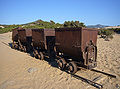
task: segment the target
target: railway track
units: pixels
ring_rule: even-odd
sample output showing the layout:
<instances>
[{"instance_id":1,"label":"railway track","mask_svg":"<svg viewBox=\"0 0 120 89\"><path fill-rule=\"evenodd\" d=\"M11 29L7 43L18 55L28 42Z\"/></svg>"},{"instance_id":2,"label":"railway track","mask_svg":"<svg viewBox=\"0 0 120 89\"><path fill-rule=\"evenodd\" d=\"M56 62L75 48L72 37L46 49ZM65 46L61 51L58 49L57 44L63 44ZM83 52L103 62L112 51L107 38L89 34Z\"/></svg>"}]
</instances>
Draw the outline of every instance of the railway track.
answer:
<instances>
[{"instance_id":1,"label":"railway track","mask_svg":"<svg viewBox=\"0 0 120 89\"><path fill-rule=\"evenodd\" d=\"M81 77L81 76L74 74L70 74L70 73L66 71L66 72L72 76L73 77L84 82L89 84L99 89L102 89L103 87L103 85L95 82L96 81L93 81L98 79L97 78L101 77L100 76L96 78L93 80L89 80L89 79ZM112 74L101 71L94 69L89 70L91 71L103 74L108 76L112 78L116 78L116 76ZM82 67L81 69L86 70L88 70Z\"/></svg>"},{"instance_id":2,"label":"railway track","mask_svg":"<svg viewBox=\"0 0 120 89\"><path fill-rule=\"evenodd\" d=\"M102 89L103 87L103 85L95 82L91 80L84 78L75 74L72 74L70 75L77 79L87 83L99 89Z\"/></svg>"}]
</instances>

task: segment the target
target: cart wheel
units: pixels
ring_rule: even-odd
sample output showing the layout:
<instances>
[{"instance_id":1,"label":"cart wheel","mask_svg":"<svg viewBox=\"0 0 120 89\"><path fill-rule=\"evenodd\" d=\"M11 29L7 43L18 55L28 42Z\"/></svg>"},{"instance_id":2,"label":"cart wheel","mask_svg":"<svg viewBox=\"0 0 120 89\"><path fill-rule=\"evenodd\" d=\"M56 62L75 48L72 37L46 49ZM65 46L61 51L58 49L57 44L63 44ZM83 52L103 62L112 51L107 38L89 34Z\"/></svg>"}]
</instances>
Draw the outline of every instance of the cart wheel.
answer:
<instances>
[{"instance_id":1,"label":"cart wheel","mask_svg":"<svg viewBox=\"0 0 120 89\"><path fill-rule=\"evenodd\" d=\"M21 51L23 52L24 50L24 46L22 45Z\"/></svg>"},{"instance_id":2,"label":"cart wheel","mask_svg":"<svg viewBox=\"0 0 120 89\"><path fill-rule=\"evenodd\" d=\"M40 60L44 60L44 56L42 52L39 52L38 57Z\"/></svg>"},{"instance_id":3,"label":"cart wheel","mask_svg":"<svg viewBox=\"0 0 120 89\"><path fill-rule=\"evenodd\" d=\"M36 55L34 50L33 53L33 57L37 56Z\"/></svg>"},{"instance_id":4,"label":"cart wheel","mask_svg":"<svg viewBox=\"0 0 120 89\"><path fill-rule=\"evenodd\" d=\"M26 46L23 46L23 51L26 52L27 50L26 51Z\"/></svg>"},{"instance_id":5,"label":"cart wheel","mask_svg":"<svg viewBox=\"0 0 120 89\"><path fill-rule=\"evenodd\" d=\"M36 50L34 50L33 53L33 57L37 58Z\"/></svg>"},{"instance_id":6,"label":"cart wheel","mask_svg":"<svg viewBox=\"0 0 120 89\"><path fill-rule=\"evenodd\" d=\"M15 44L15 49L19 50L18 49L18 44Z\"/></svg>"},{"instance_id":7,"label":"cart wheel","mask_svg":"<svg viewBox=\"0 0 120 89\"><path fill-rule=\"evenodd\" d=\"M20 51L22 52L24 50L22 45L20 45L19 48Z\"/></svg>"},{"instance_id":8,"label":"cart wheel","mask_svg":"<svg viewBox=\"0 0 120 89\"><path fill-rule=\"evenodd\" d=\"M77 67L76 63L72 61L72 63L71 61L68 65L68 72L72 74L75 74L77 71Z\"/></svg>"},{"instance_id":9,"label":"cart wheel","mask_svg":"<svg viewBox=\"0 0 120 89\"><path fill-rule=\"evenodd\" d=\"M62 70L65 70L67 62L62 58L58 60L58 68Z\"/></svg>"},{"instance_id":10,"label":"cart wheel","mask_svg":"<svg viewBox=\"0 0 120 89\"><path fill-rule=\"evenodd\" d=\"M11 48L15 49L14 48L14 45L13 42Z\"/></svg>"},{"instance_id":11,"label":"cart wheel","mask_svg":"<svg viewBox=\"0 0 120 89\"><path fill-rule=\"evenodd\" d=\"M21 45L19 45L19 49L22 53L23 49L23 46Z\"/></svg>"},{"instance_id":12,"label":"cart wheel","mask_svg":"<svg viewBox=\"0 0 120 89\"><path fill-rule=\"evenodd\" d=\"M17 47L15 43L14 45L14 49L17 49Z\"/></svg>"},{"instance_id":13,"label":"cart wheel","mask_svg":"<svg viewBox=\"0 0 120 89\"><path fill-rule=\"evenodd\" d=\"M18 49L19 50L21 51L21 48L19 44Z\"/></svg>"}]
</instances>

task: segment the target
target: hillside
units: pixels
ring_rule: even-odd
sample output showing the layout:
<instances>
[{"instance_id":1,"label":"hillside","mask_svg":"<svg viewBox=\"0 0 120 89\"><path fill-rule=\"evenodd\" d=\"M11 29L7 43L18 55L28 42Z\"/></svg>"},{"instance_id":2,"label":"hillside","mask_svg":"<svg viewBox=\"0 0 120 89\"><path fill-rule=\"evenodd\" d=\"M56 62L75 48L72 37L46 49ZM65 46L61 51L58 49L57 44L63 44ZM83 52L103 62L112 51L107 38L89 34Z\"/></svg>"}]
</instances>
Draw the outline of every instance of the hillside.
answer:
<instances>
[{"instance_id":1,"label":"hillside","mask_svg":"<svg viewBox=\"0 0 120 89\"><path fill-rule=\"evenodd\" d=\"M89 25L86 27L91 28L100 28L109 27L105 25L98 24L96 25Z\"/></svg>"},{"instance_id":2,"label":"hillside","mask_svg":"<svg viewBox=\"0 0 120 89\"><path fill-rule=\"evenodd\" d=\"M39 29L44 28L54 28L67 27L85 27L84 23L77 21L66 21L62 24L58 23L55 23L55 22L51 20L48 22L49 21L38 20L36 21L24 24L16 25L0 25L6 27L4 28L0 28L0 33L3 33L8 32L17 27L28 28L35 28Z\"/></svg>"}]
</instances>

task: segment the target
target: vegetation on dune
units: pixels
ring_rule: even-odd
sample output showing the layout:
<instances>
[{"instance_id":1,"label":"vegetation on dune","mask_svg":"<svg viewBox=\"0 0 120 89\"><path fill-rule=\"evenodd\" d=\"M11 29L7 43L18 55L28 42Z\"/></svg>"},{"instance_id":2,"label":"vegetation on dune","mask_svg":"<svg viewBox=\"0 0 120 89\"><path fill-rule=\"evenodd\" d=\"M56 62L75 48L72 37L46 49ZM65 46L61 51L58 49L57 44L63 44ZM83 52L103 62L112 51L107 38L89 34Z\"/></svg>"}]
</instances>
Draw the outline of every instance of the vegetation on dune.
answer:
<instances>
[{"instance_id":1,"label":"vegetation on dune","mask_svg":"<svg viewBox=\"0 0 120 89\"><path fill-rule=\"evenodd\" d=\"M45 21L41 20L37 20L37 21L26 24L28 25L23 25L25 29L26 28L39 28L37 29L42 28L53 28L62 27L64 25L57 23L53 22L55 21L50 20L50 22Z\"/></svg>"},{"instance_id":2,"label":"vegetation on dune","mask_svg":"<svg viewBox=\"0 0 120 89\"><path fill-rule=\"evenodd\" d=\"M0 33L5 33L6 32L13 31L11 30L17 27L28 28L35 28L39 29L48 28L54 28L67 27L85 27L84 23L77 21L65 21L64 24L56 23L54 21L50 20L50 22L41 20L37 20L37 21L25 24L19 25L1 25L5 27L6 28L0 28Z\"/></svg>"},{"instance_id":3,"label":"vegetation on dune","mask_svg":"<svg viewBox=\"0 0 120 89\"><path fill-rule=\"evenodd\" d=\"M0 34L3 33L9 32L13 30L12 29L19 27L21 27L21 25L4 25L5 28L0 28Z\"/></svg>"},{"instance_id":4,"label":"vegetation on dune","mask_svg":"<svg viewBox=\"0 0 120 89\"><path fill-rule=\"evenodd\" d=\"M114 28L110 29L102 29L104 28L100 29L99 28L98 35L101 35L101 38L103 38L108 41L110 37L111 40L113 38L113 34L116 33L120 33L120 28L116 28L112 29Z\"/></svg>"},{"instance_id":5,"label":"vegetation on dune","mask_svg":"<svg viewBox=\"0 0 120 89\"><path fill-rule=\"evenodd\" d=\"M86 27L84 24L84 23L77 21L65 21L63 25L65 27Z\"/></svg>"},{"instance_id":6,"label":"vegetation on dune","mask_svg":"<svg viewBox=\"0 0 120 89\"><path fill-rule=\"evenodd\" d=\"M35 28L39 29L43 29L45 27L41 27L38 25L33 26L29 25L26 25L21 28L31 28L31 29Z\"/></svg>"},{"instance_id":7,"label":"vegetation on dune","mask_svg":"<svg viewBox=\"0 0 120 89\"><path fill-rule=\"evenodd\" d=\"M120 34L120 28L115 28L117 29L110 29L117 33Z\"/></svg>"},{"instance_id":8,"label":"vegetation on dune","mask_svg":"<svg viewBox=\"0 0 120 89\"><path fill-rule=\"evenodd\" d=\"M101 28L103 29L99 29L98 34L99 35L104 35L108 36L113 34L114 33L120 33L120 28L115 28L107 29Z\"/></svg>"},{"instance_id":9,"label":"vegetation on dune","mask_svg":"<svg viewBox=\"0 0 120 89\"><path fill-rule=\"evenodd\" d=\"M113 31L108 29L100 29L98 33L100 35L106 35L107 36L112 35Z\"/></svg>"}]
</instances>

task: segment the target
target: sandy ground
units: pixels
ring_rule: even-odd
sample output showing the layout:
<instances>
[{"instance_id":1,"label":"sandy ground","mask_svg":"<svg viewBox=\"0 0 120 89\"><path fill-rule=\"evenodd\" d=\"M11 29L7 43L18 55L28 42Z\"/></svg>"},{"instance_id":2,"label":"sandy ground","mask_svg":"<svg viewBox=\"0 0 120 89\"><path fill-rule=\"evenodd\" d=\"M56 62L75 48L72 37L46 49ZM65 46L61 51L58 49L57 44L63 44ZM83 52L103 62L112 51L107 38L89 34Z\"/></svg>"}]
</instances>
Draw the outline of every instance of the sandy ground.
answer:
<instances>
[{"instance_id":1,"label":"sandy ground","mask_svg":"<svg viewBox=\"0 0 120 89\"><path fill-rule=\"evenodd\" d=\"M67 73L60 70L56 67L55 68L56 63L54 62L49 62L36 59L30 56L29 54L18 51L10 48L9 43L11 43L11 32L8 33L0 34L0 89L96 89L95 87L81 80L74 77ZM103 89L120 89L120 35L116 34L112 40L110 41L105 41L102 39L98 38L97 44L98 50L98 56L97 61L98 59L98 65L96 69L99 70L116 75L118 77L116 78L111 78L103 74L88 70L83 70L79 71L75 74L79 76L79 78L86 78L103 85Z\"/></svg>"}]
</instances>

